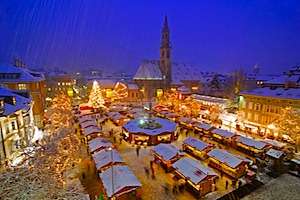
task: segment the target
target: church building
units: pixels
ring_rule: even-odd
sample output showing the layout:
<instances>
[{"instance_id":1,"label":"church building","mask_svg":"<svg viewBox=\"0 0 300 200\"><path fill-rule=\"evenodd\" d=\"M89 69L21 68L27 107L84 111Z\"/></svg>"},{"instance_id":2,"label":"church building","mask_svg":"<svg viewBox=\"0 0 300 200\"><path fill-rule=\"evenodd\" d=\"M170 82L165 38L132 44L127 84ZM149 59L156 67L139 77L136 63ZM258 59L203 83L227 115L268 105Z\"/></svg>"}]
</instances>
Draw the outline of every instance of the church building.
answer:
<instances>
[{"instance_id":1,"label":"church building","mask_svg":"<svg viewBox=\"0 0 300 200\"><path fill-rule=\"evenodd\" d=\"M202 75L200 71L196 65L187 63L176 62L172 62L171 57L171 53L172 47L170 39L170 29L168 23L167 16L165 16L164 25L162 31L162 37L159 50L160 54L160 60L152 60L144 59L142 63L133 78L133 82L137 84L143 93L144 98L149 98L158 97L162 96L164 92L171 91L175 91L181 87L187 88L193 93L199 91L200 80L202 79Z\"/></svg>"}]
</instances>

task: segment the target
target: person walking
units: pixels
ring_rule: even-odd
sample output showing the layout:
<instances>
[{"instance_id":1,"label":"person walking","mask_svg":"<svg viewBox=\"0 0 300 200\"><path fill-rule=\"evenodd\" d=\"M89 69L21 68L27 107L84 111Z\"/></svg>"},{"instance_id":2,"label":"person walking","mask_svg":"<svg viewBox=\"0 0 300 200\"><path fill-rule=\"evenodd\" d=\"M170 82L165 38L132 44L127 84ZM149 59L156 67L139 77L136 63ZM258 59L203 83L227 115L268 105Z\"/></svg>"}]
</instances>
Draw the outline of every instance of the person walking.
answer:
<instances>
[{"instance_id":1,"label":"person walking","mask_svg":"<svg viewBox=\"0 0 300 200\"><path fill-rule=\"evenodd\" d=\"M149 178L149 171L148 167L144 167L144 168L147 178Z\"/></svg>"},{"instance_id":2,"label":"person walking","mask_svg":"<svg viewBox=\"0 0 300 200\"><path fill-rule=\"evenodd\" d=\"M225 188L228 189L228 184L229 184L227 179L225 183Z\"/></svg>"},{"instance_id":3,"label":"person walking","mask_svg":"<svg viewBox=\"0 0 300 200\"><path fill-rule=\"evenodd\" d=\"M140 151L139 145L136 149L137 156L139 156L139 149Z\"/></svg>"},{"instance_id":4,"label":"person walking","mask_svg":"<svg viewBox=\"0 0 300 200\"><path fill-rule=\"evenodd\" d=\"M150 168L153 168L153 161L151 159L150 164Z\"/></svg>"},{"instance_id":5,"label":"person walking","mask_svg":"<svg viewBox=\"0 0 300 200\"><path fill-rule=\"evenodd\" d=\"M151 167L152 179L156 179L155 178L154 168L152 167Z\"/></svg>"}]
</instances>

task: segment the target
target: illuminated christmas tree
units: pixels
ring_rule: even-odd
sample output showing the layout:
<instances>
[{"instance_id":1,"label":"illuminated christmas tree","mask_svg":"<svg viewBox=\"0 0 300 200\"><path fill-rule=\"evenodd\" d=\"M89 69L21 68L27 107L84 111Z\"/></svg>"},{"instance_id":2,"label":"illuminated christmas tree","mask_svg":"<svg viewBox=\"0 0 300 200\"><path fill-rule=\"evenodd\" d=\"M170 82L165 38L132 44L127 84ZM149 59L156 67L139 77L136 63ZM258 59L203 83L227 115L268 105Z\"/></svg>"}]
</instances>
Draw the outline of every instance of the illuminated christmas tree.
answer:
<instances>
[{"instance_id":1,"label":"illuminated christmas tree","mask_svg":"<svg viewBox=\"0 0 300 200\"><path fill-rule=\"evenodd\" d=\"M277 116L275 122L274 120L274 125L278 131L279 137L283 137L283 134L287 135L292 139L294 140L295 144L295 149L297 153L298 151L297 146L298 146L300 134L299 135L300 125L300 109L299 109L288 107L282 109L280 115Z\"/></svg>"},{"instance_id":2,"label":"illuminated christmas tree","mask_svg":"<svg viewBox=\"0 0 300 200\"><path fill-rule=\"evenodd\" d=\"M96 110L102 107L104 107L104 103L105 103L103 98L102 95L101 91L100 86L99 86L97 81L94 81L93 84L92 90L89 97L89 102L88 102L90 106L94 109L96 109Z\"/></svg>"},{"instance_id":3,"label":"illuminated christmas tree","mask_svg":"<svg viewBox=\"0 0 300 200\"><path fill-rule=\"evenodd\" d=\"M51 103L51 107L50 108L46 114L48 118L49 118L51 122L50 129L52 131L56 129L70 128L68 127L71 126L72 118L72 114L71 101L65 94L61 93L59 94L57 94L53 99Z\"/></svg>"},{"instance_id":4,"label":"illuminated christmas tree","mask_svg":"<svg viewBox=\"0 0 300 200\"><path fill-rule=\"evenodd\" d=\"M115 87L113 91L113 96L115 100L122 100L126 98L127 98L128 94L127 88L125 84L120 82L118 82Z\"/></svg>"}]
</instances>

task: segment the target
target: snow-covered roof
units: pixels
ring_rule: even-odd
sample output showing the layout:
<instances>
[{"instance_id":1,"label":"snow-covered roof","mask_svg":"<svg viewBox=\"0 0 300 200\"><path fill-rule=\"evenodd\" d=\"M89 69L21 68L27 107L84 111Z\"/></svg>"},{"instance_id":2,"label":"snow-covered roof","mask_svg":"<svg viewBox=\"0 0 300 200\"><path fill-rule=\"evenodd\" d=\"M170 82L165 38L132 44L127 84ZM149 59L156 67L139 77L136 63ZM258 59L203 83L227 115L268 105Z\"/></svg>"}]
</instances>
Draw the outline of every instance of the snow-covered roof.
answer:
<instances>
[{"instance_id":1,"label":"snow-covered roof","mask_svg":"<svg viewBox=\"0 0 300 200\"><path fill-rule=\"evenodd\" d=\"M109 117L110 117L114 120L116 121L117 120L124 119L127 117L117 112L110 112L108 113Z\"/></svg>"},{"instance_id":2,"label":"snow-covered roof","mask_svg":"<svg viewBox=\"0 0 300 200\"><path fill-rule=\"evenodd\" d=\"M245 145L256 149L261 150L267 146L267 144L263 142L258 141L254 139L242 136L239 136L236 141L241 143Z\"/></svg>"},{"instance_id":3,"label":"snow-covered roof","mask_svg":"<svg viewBox=\"0 0 300 200\"><path fill-rule=\"evenodd\" d=\"M169 161L174 158L178 156L184 156L184 153L182 152L172 145L168 144L160 144L152 148L153 153L154 152L158 155L164 159L162 160Z\"/></svg>"},{"instance_id":4,"label":"snow-covered roof","mask_svg":"<svg viewBox=\"0 0 300 200\"><path fill-rule=\"evenodd\" d=\"M212 129L212 133L216 134L222 137L225 137L229 139L233 137L235 134L234 133L221 129L217 128L213 130Z\"/></svg>"},{"instance_id":5,"label":"snow-covered roof","mask_svg":"<svg viewBox=\"0 0 300 200\"><path fill-rule=\"evenodd\" d=\"M90 150L90 152L93 152L97 150L106 148L111 147L113 146L111 142L109 142L109 140L105 138L96 138L94 139L89 141L88 143Z\"/></svg>"},{"instance_id":6,"label":"snow-covered roof","mask_svg":"<svg viewBox=\"0 0 300 200\"><path fill-rule=\"evenodd\" d=\"M12 74L19 75L19 77L16 77L12 76L11 78L7 77L0 78L0 82L20 82L18 83L27 82L38 82L46 79L44 77L41 73L35 72L34 72L26 68L19 67L12 65L14 64L7 63L3 63L1 64L0 65L0 74Z\"/></svg>"},{"instance_id":7,"label":"snow-covered roof","mask_svg":"<svg viewBox=\"0 0 300 200\"><path fill-rule=\"evenodd\" d=\"M275 89L271 89L270 87L262 87L264 88L260 88L244 92L240 93L243 95L249 95L262 96L275 98L284 99L294 99L299 100L300 98L300 88L290 88L286 89L279 87Z\"/></svg>"},{"instance_id":8,"label":"snow-covered roof","mask_svg":"<svg viewBox=\"0 0 300 200\"><path fill-rule=\"evenodd\" d=\"M144 133L150 135L158 135L162 133L170 133L175 131L177 126L178 125L174 122L166 119L158 118L153 118L157 123L163 125L159 128L153 129L148 129L140 127L139 128L140 120L142 119L133 119L125 123L123 126L126 130L134 134L139 133ZM145 120L146 122L146 118L141 120Z\"/></svg>"},{"instance_id":9,"label":"snow-covered roof","mask_svg":"<svg viewBox=\"0 0 300 200\"><path fill-rule=\"evenodd\" d=\"M124 161L120 155L117 150L113 149L111 150L107 150L103 149L94 154L92 154L92 156L94 160L97 170L101 170L102 168L107 167L107 166L112 164L112 160L114 164L123 163L124 163Z\"/></svg>"},{"instance_id":10,"label":"snow-covered roof","mask_svg":"<svg viewBox=\"0 0 300 200\"><path fill-rule=\"evenodd\" d=\"M267 151L266 154L267 155L274 158L278 159L282 156L285 155L284 152L283 152L279 150L271 149Z\"/></svg>"},{"instance_id":11,"label":"snow-covered roof","mask_svg":"<svg viewBox=\"0 0 300 200\"><path fill-rule=\"evenodd\" d=\"M197 100L209 102L216 103L224 104L229 100L227 99L221 98L209 96L201 95L193 94L192 96Z\"/></svg>"},{"instance_id":12,"label":"snow-covered roof","mask_svg":"<svg viewBox=\"0 0 300 200\"><path fill-rule=\"evenodd\" d=\"M195 148L196 149L200 151L202 151L207 148L210 147L211 147L211 145L206 143L201 140L193 138L194 137L190 137L186 139L183 142L183 144L186 144L190 146Z\"/></svg>"},{"instance_id":13,"label":"snow-covered roof","mask_svg":"<svg viewBox=\"0 0 300 200\"><path fill-rule=\"evenodd\" d=\"M265 84L271 84L280 85L284 85L286 81L296 82L299 81L300 76L297 74L293 74L295 75L283 75L267 81L266 80Z\"/></svg>"},{"instance_id":14,"label":"snow-covered roof","mask_svg":"<svg viewBox=\"0 0 300 200\"><path fill-rule=\"evenodd\" d=\"M84 136L87 136L93 134L100 134L98 133L102 134L102 130L98 127L92 126L89 127L84 129L83 128Z\"/></svg>"},{"instance_id":15,"label":"snow-covered roof","mask_svg":"<svg viewBox=\"0 0 300 200\"><path fill-rule=\"evenodd\" d=\"M1 87L0 85L0 97L15 97L16 103L15 105L14 105L4 102L4 110L3 115L6 116L7 116L14 113L15 112L22 109L28 110L27 108L31 101L31 98L26 98L15 93L11 90L7 88Z\"/></svg>"},{"instance_id":16,"label":"snow-covered roof","mask_svg":"<svg viewBox=\"0 0 300 200\"><path fill-rule=\"evenodd\" d=\"M101 180L106 191L106 193L108 197L112 197L113 195L118 196L131 191L142 186L142 184L141 184L133 173L128 166L114 166L99 174L99 176ZM112 180L112 169L114 176L114 180ZM113 182L114 186L112 184ZM114 190L114 195L113 193Z\"/></svg>"},{"instance_id":17,"label":"snow-covered roof","mask_svg":"<svg viewBox=\"0 0 300 200\"><path fill-rule=\"evenodd\" d=\"M88 116L83 116L81 117L77 120L81 123L88 121L94 121L94 119L92 117Z\"/></svg>"},{"instance_id":18,"label":"snow-covered roof","mask_svg":"<svg viewBox=\"0 0 300 200\"><path fill-rule=\"evenodd\" d=\"M185 80L194 80L198 81L202 79L202 75L201 72L195 64L186 63L178 62L173 62L171 63L172 67L172 85L182 85L182 81ZM145 58L133 78L135 80L162 80L163 76L159 66L159 60L146 60Z\"/></svg>"},{"instance_id":19,"label":"snow-covered roof","mask_svg":"<svg viewBox=\"0 0 300 200\"><path fill-rule=\"evenodd\" d=\"M161 71L159 67L159 61L155 60L143 60L142 63L136 73L133 78L133 80L162 80L163 78Z\"/></svg>"},{"instance_id":20,"label":"snow-covered roof","mask_svg":"<svg viewBox=\"0 0 300 200\"><path fill-rule=\"evenodd\" d=\"M88 120L90 121L85 121L81 123L80 122L81 127L85 129L85 128L92 127L98 127L98 126L94 120Z\"/></svg>"},{"instance_id":21,"label":"snow-covered roof","mask_svg":"<svg viewBox=\"0 0 300 200\"><path fill-rule=\"evenodd\" d=\"M128 84L127 87L128 90L139 90L139 86L136 84Z\"/></svg>"},{"instance_id":22,"label":"snow-covered roof","mask_svg":"<svg viewBox=\"0 0 300 200\"><path fill-rule=\"evenodd\" d=\"M203 165L198 161L194 159L190 158L183 158L179 160L172 165L176 170L186 178L193 182L196 185L200 183L205 180L219 176L218 175L218 174Z\"/></svg>"},{"instance_id":23,"label":"snow-covered roof","mask_svg":"<svg viewBox=\"0 0 300 200\"><path fill-rule=\"evenodd\" d=\"M247 159L241 156L237 156L233 154L227 152L223 150L218 149L214 149L207 154L210 157L212 157L222 163L234 169L234 168L238 167L238 166L246 163L250 163L250 160Z\"/></svg>"},{"instance_id":24,"label":"snow-covered roof","mask_svg":"<svg viewBox=\"0 0 300 200\"><path fill-rule=\"evenodd\" d=\"M114 80L108 79L93 79L95 80L91 80L86 83L87 86L92 86L94 81L96 80L98 83L101 89L101 87L115 87L116 83L115 84Z\"/></svg>"},{"instance_id":25,"label":"snow-covered roof","mask_svg":"<svg viewBox=\"0 0 300 200\"><path fill-rule=\"evenodd\" d=\"M181 117L179 121L183 123L190 124L192 124L196 122L194 120L189 118L183 117L182 119Z\"/></svg>"},{"instance_id":26,"label":"snow-covered roof","mask_svg":"<svg viewBox=\"0 0 300 200\"><path fill-rule=\"evenodd\" d=\"M172 81L176 82L178 81L189 80L193 80L198 81L203 79L202 74L199 68L195 64L179 62L172 62Z\"/></svg>"},{"instance_id":27,"label":"snow-covered roof","mask_svg":"<svg viewBox=\"0 0 300 200\"><path fill-rule=\"evenodd\" d=\"M277 141L278 140L264 139L262 140L261 141L270 145L274 147L281 148L285 146L287 144Z\"/></svg>"},{"instance_id":28,"label":"snow-covered roof","mask_svg":"<svg viewBox=\"0 0 300 200\"><path fill-rule=\"evenodd\" d=\"M193 126L198 128L201 129L208 131L209 130L213 127L207 124L205 124L198 122L197 122L193 124Z\"/></svg>"}]
</instances>

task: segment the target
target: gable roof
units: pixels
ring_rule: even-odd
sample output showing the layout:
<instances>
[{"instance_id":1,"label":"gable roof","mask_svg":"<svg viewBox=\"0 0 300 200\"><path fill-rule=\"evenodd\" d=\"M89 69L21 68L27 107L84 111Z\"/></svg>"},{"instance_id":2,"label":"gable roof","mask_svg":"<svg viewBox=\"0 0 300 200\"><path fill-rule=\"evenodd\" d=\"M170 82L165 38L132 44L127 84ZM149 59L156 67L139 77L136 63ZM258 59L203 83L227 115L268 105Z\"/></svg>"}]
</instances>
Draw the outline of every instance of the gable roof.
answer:
<instances>
[{"instance_id":1,"label":"gable roof","mask_svg":"<svg viewBox=\"0 0 300 200\"><path fill-rule=\"evenodd\" d=\"M10 97L14 96L17 104L13 105L4 102L4 110L3 115L6 116L7 116L21 109L27 109L31 101L31 98L26 98L17 94L15 94L12 90L2 87L0 87L0 97Z\"/></svg>"},{"instance_id":2,"label":"gable roof","mask_svg":"<svg viewBox=\"0 0 300 200\"><path fill-rule=\"evenodd\" d=\"M17 74L21 76L17 78L0 78L0 82L38 82L46 79L44 77L41 73L35 72L34 72L26 68L23 68L12 65L14 64L7 63L4 63L0 64L0 74Z\"/></svg>"},{"instance_id":3,"label":"gable roof","mask_svg":"<svg viewBox=\"0 0 300 200\"><path fill-rule=\"evenodd\" d=\"M135 80L162 80L163 78L161 71L159 67L159 61L155 60L143 60L141 65L136 73L133 78Z\"/></svg>"}]
</instances>

